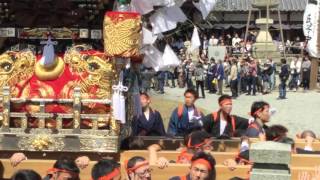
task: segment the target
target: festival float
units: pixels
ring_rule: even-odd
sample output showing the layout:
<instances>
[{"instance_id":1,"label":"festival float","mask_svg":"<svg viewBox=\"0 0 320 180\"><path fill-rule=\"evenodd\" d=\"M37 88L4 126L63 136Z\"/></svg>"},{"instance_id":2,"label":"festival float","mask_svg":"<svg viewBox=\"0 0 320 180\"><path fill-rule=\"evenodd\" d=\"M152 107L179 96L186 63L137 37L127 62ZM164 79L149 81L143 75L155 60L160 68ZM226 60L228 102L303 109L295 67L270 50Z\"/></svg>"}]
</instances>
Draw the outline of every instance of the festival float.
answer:
<instances>
[{"instance_id":1,"label":"festival float","mask_svg":"<svg viewBox=\"0 0 320 180\"><path fill-rule=\"evenodd\" d=\"M109 155L120 161L120 141L130 136L130 118L141 113L139 84L139 73L141 64L156 71L179 65L179 60L162 34L175 29L179 23L183 23L188 19L181 9L186 0L161 0L157 1L141 0L107 0L103 1L89 0L85 2L78 0L67 1L63 0L38 2L34 3L26 1L10 1L0 4L0 19L3 24L7 23L6 27L0 26L0 43L9 48L0 55L0 152L3 163L15 152L24 152L30 160L34 159L41 164L43 160L56 160L60 154L76 157L83 155L89 156L91 160L98 160ZM208 6L203 7L203 1L188 1L189 6L196 6L201 12L205 20L215 3L210 2ZM199 34L194 32L190 47L197 49L199 45ZM160 39L166 44L161 49L155 42ZM70 44L62 51L58 51L66 40ZM6 170L11 168L10 164L3 164ZM3 177L9 177L9 171L5 171ZM104 47L96 48L102 43ZM193 39L197 40L196 44Z\"/></svg>"},{"instance_id":2,"label":"festival float","mask_svg":"<svg viewBox=\"0 0 320 180\"><path fill-rule=\"evenodd\" d=\"M132 60L140 58L141 18L139 13L131 12L126 12L126 7L130 2L119 0L118 5L118 11L109 11L105 14L103 26L104 52L98 51L87 45L73 45L62 54L56 54L54 47L56 40L63 38L71 38L76 34L71 30L56 30L41 28L26 28L19 31L19 37L27 39L33 38L46 39L43 43L42 54L36 54L29 49L18 51L7 51L0 55L0 62L1 116L0 151L49 152L82 152L119 153L120 121L125 122L125 102L122 93L128 90L122 83L123 76L121 72L123 67Z\"/></svg>"}]
</instances>

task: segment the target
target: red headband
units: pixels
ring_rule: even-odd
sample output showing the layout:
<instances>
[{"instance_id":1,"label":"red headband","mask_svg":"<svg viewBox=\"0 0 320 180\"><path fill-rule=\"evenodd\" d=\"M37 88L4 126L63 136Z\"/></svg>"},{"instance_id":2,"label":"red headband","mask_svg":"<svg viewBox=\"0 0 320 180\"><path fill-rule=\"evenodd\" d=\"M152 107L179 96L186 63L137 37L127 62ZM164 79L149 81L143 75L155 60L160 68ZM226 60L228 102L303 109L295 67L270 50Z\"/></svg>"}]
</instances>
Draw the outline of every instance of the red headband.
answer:
<instances>
[{"instance_id":1,"label":"red headband","mask_svg":"<svg viewBox=\"0 0 320 180\"><path fill-rule=\"evenodd\" d=\"M210 138L205 139L204 142L197 144L193 146L191 144L191 138L190 136L188 142L187 147L190 148L199 148L203 145L207 143L207 142L211 140Z\"/></svg>"},{"instance_id":2,"label":"red headband","mask_svg":"<svg viewBox=\"0 0 320 180\"><path fill-rule=\"evenodd\" d=\"M199 164L201 164L207 167L209 171L212 170L212 167L210 163L206 160L202 158L201 158L199 159L198 159L192 162L192 165Z\"/></svg>"},{"instance_id":3,"label":"red headband","mask_svg":"<svg viewBox=\"0 0 320 180\"><path fill-rule=\"evenodd\" d=\"M254 113L250 113L250 114L253 118L255 116L260 112L262 112L264 108L268 107L270 106L266 105L261 108L257 109Z\"/></svg>"},{"instance_id":4,"label":"red headband","mask_svg":"<svg viewBox=\"0 0 320 180\"><path fill-rule=\"evenodd\" d=\"M112 180L112 179L120 174L120 169L118 168L114 169L113 171L106 175L99 178L97 179L100 180Z\"/></svg>"},{"instance_id":5,"label":"red headband","mask_svg":"<svg viewBox=\"0 0 320 180\"><path fill-rule=\"evenodd\" d=\"M128 168L128 161L125 161L125 165L127 173L127 174L132 173L139 168L146 165L149 165L149 162L145 160L146 161L138 162L141 163L130 168Z\"/></svg>"},{"instance_id":6,"label":"red headband","mask_svg":"<svg viewBox=\"0 0 320 180\"><path fill-rule=\"evenodd\" d=\"M182 151L184 152L181 152L179 156L178 155L177 163L182 163L182 159L186 159L190 161L191 161L191 160L193 156L193 154L186 151Z\"/></svg>"},{"instance_id":7,"label":"red headband","mask_svg":"<svg viewBox=\"0 0 320 180\"><path fill-rule=\"evenodd\" d=\"M227 105L232 105L232 100L230 99L225 99L220 102L219 103L220 106Z\"/></svg>"}]
</instances>

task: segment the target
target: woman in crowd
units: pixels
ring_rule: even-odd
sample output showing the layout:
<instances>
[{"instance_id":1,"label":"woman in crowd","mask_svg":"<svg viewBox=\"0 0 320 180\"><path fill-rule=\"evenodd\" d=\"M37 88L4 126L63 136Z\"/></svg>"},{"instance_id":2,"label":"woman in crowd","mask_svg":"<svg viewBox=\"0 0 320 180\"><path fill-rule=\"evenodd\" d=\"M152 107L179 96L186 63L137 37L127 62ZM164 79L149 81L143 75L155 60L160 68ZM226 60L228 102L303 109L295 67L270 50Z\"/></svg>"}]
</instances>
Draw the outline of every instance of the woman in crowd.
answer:
<instances>
[{"instance_id":1,"label":"woman in crowd","mask_svg":"<svg viewBox=\"0 0 320 180\"><path fill-rule=\"evenodd\" d=\"M264 65L262 73L263 87L263 94L265 94L270 93L272 89L271 84L271 75L273 71L272 67L272 63L271 63L270 59L267 59L267 61Z\"/></svg>"},{"instance_id":2,"label":"woman in crowd","mask_svg":"<svg viewBox=\"0 0 320 180\"><path fill-rule=\"evenodd\" d=\"M205 77L205 71L203 67L202 63L199 62L196 67L194 73L195 78L196 82L196 88L198 96L198 98L200 94L199 93L199 88L200 88L202 93L202 97L205 98L205 91L204 87Z\"/></svg>"},{"instance_id":3,"label":"woman in crowd","mask_svg":"<svg viewBox=\"0 0 320 180\"><path fill-rule=\"evenodd\" d=\"M304 57L303 60L301 67L302 71L302 83L304 90L309 90L310 79L311 67L311 61L308 59L310 58Z\"/></svg>"}]
</instances>

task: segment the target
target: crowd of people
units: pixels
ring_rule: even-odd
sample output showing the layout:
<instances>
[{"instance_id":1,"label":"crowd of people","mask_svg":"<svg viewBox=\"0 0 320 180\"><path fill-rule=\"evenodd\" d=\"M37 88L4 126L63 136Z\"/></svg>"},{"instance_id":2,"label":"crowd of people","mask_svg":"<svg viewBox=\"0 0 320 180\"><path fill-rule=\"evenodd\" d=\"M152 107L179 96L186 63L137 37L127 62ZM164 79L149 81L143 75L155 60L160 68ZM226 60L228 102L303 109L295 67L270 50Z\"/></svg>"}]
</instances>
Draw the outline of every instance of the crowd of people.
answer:
<instances>
[{"instance_id":1,"label":"crowd of people","mask_svg":"<svg viewBox=\"0 0 320 180\"><path fill-rule=\"evenodd\" d=\"M268 125L273 114L271 106L268 102L262 101L253 102L250 111L250 119L243 118L232 113L233 100L242 94L255 96L259 93L264 94L270 93L276 88L278 80L279 94L279 99L286 99L286 89L296 91L301 85L305 90L309 89L311 65L308 55L297 56L289 63L286 58L281 59L281 67L277 68L276 64L272 58L261 60L251 57L252 45L256 37L256 33L251 33L248 38L247 44L243 45L244 41L237 33L232 38L230 34L217 38L213 35L209 38L202 36L202 42L199 59L195 60L191 59L181 39L170 45L178 51L181 64L177 67L163 71L153 72L150 68L142 67L140 102L142 109L142 114L134 116L131 120L131 135L122 147L132 148L135 141L130 140L140 136L149 136L184 137L184 146L178 149L179 155L174 163L183 164L189 164L190 168L188 174L177 174L169 180L215 180L218 173L215 169L216 163L215 159L209 152L213 150L213 142L217 139L230 139L236 137L241 137L239 154L232 159L225 159L223 164L233 171L239 165L253 165L249 158L250 144L250 138L256 138L262 141L272 141L291 145L293 153L304 154L320 154L320 152L314 151L312 145L316 138L315 133L309 130L303 132L296 137L300 139L305 139L306 143L305 148L295 148L293 139L287 136L288 129L281 125ZM152 180L151 164L163 169L167 167L170 161L163 157L158 157L158 153L163 148L158 144L154 144L148 147L149 159L139 156L135 156L124 162L119 162L109 159L100 160L93 166L91 174L92 180L119 180L125 178L131 180ZM73 180L80 180L80 170L88 167L90 160L88 156L82 156L75 159L68 157L60 157L53 166L47 171L47 175L43 178L33 170L19 170L12 176L12 180L62 180L66 179ZM184 104L178 106L173 110L167 126L165 126L160 112L151 107L151 98L148 93L152 87L162 95L164 92L164 86L186 88L184 95ZM218 104L220 108L205 115L195 104L199 97L206 98L206 93L219 95ZM227 45L229 54L223 59L208 59L208 46ZM28 160L24 153L14 153L10 159L12 166L16 167L23 161ZM225 95L225 88L230 88L232 95ZM310 180L312 179L302 175L300 180ZM320 170L313 178L320 179ZM126 172L126 177L122 177L121 168ZM245 57L230 54L240 54L245 51ZM234 177L233 180L239 180L242 178ZM290 48L286 51L294 51Z\"/></svg>"},{"instance_id":2,"label":"crowd of people","mask_svg":"<svg viewBox=\"0 0 320 180\"><path fill-rule=\"evenodd\" d=\"M240 165L252 165L249 159L250 143L250 138L257 138L261 141L271 141L288 144L292 147L292 152L302 154L320 154L320 152L314 151L312 145L316 138L315 132L309 131L304 131L296 137L306 140L305 148L296 148L294 145L294 140L287 136L288 129L281 125L268 125L272 115L272 110L271 105L264 101L253 102L250 110L251 120L232 114L233 101L232 96L226 95L221 95L218 100L219 108L206 115L194 104L198 98L198 93L193 89L187 89L184 94L184 104L176 107L173 111L166 131L160 112L151 107L151 97L146 93L140 93L140 101L143 114L133 117L131 126L132 132L130 139L142 136L151 136L184 137L185 145L178 149L179 155L174 163L183 164L189 164L191 165L188 175L179 174L169 180L212 180L216 179L217 172L215 170L216 163L214 158L209 152L213 150L213 142L217 139L228 139L236 137L241 137L241 146L239 150L239 154L233 159L226 159L223 164L232 171ZM163 157L158 157L158 152L162 150L160 144L154 144L148 147L149 156L148 160L143 157L135 156L124 162L117 162L113 160L106 159L98 161L93 167L91 175L93 180L120 180L121 176L120 163L124 164L125 171L127 175L126 179L133 180L143 180L152 179L151 165L155 165L163 169L167 167L171 161ZM74 160L67 157L62 157L56 161L53 167L49 169L44 179L51 180L60 180L65 179L78 180L80 170L86 168L90 161L89 157L81 156ZM35 171L29 170L20 170L13 175L12 180L40 180L41 178ZM17 166L28 158L22 153L14 153L10 159L13 166ZM130 140L124 143L132 148L136 142ZM235 176L232 180L241 179ZM316 174L319 179L320 174ZM302 180L312 180L307 178Z\"/></svg>"},{"instance_id":3,"label":"crowd of people","mask_svg":"<svg viewBox=\"0 0 320 180\"><path fill-rule=\"evenodd\" d=\"M237 56L231 56L223 60L209 59L203 54L197 62L187 59L182 53L180 66L171 69L167 71L160 71L156 73L151 73L152 70L148 69L142 69L142 91L147 92L152 88L162 94L164 93L164 87L169 86L173 88L177 86L180 88L195 89L202 98L206 97L206 93L222 95L225 91L225 88L230 88L231 94L234 99L243 94L249 95L266 94L273 92L278 85L279 91L279 99L286 99L286 90L297 91L301 86L305 91L309 89L311 68L311 63L310 58L306 55L302 57L298 56L294 57L290 62L283 58L281 60L281 65L277 69L277 65L271 57L262 62L262 61L251 57L241 58Z\"/></svg>"},{"instance_id":4,"label":"crowd of people","mask_svg":"<svg viewBox=\"0 0 320 180\"><path fill-rule=\"evenodd\" d=\"M217 139L228 139L236 137L241 137L241 146L239 150L239 154L233 159L226 159L224 163L230 170L234 170L238 165L251 165L254 163L249 161L250 138L257 138L261 141L271 141L288 144L292 147L292 152L300 154L319 154L319 152L313 150L312 145L316 138L315 133L309 130L304 131L295 138L304 139L306 143L304 148L296 148L294 145L294 140L287 136L288 129L281 125L268 125L273 114L271 105L264 101L253 102L250 112L251 119L240 117L232 114L232 97L228 95L223 95L218 99L219 109L207 115L203 114L200 109L195 106L198 95L196 91L192 89L187 89L184 94L185 100L184 104L179 106L173 110L168 126L167 131L165 131L163 121L159 112L155 110L150 106L151 100L148 94L144 93L140 95L143 114L133 119L132 126L133 137L146 136L157 136L184 137L185 146L179 149L180 154L177 158L176 163L187 164L191 164L190 172L185 176L177 174L179 176L171 178L171 180L178 180L187 179L194 180L199 179L203 180L210 179L215 179L216 173L214 169L215 164L214 157L207 153L213 150L213 142ZM149 161L143 160L145 162L159 165L160 168L164 168L168 165L169 161L162 157L157 157L157 152L162 150L160 145L154 144L148 148L150 155ZM145 175L151 178L151 173ZM320 178L319 172L316 178ZM233 179L241 179L236 177Z\"/></svg>"},{"instance_id":5,"label":"crowd of people","mask_svg":"<svg viewBox=\"0 0 320 180\"><path fill-rule=\"evenodd\" d=\"M257 93L266 94L270 93L278 87L279 89L279 99L286 99L286 91L289 89L296 92L300 86L305 90L309 90L311 66L311 61L304 49L303 43L298 36L294 42L287 41L287 51L300 53L291 59L282 58L280 63L271 58L263 59L252 58L252 43L254 43L257 35L255 32L251 32L247 39L246 45L244 45L244 39L239 37L237 33L232 37L230 34L216 38L214 34L208 39L206 35L202 35L199 55L194 56L187 48L189 42L184 42L182 39L172 40L171 46L175 49L180 60L180 66L168 68L156 72L151 68L141 66L141 91L148 92L151 88L163 95L165 86L176 87L190 89L195 89L202 98L206 97L206 92L211 94L216 93L220 95L224 94L226 88L230 88L233 99L237 98L240 94L257 95ZM224 59L220 59L208 58L208 47L213 46L223 46L226 45L228 50ZM298 50L291 46L298 45ZM244 50L246 55L241 54ZM301 52L305 53L302 57Z\"/></svg>"}]
</instances>

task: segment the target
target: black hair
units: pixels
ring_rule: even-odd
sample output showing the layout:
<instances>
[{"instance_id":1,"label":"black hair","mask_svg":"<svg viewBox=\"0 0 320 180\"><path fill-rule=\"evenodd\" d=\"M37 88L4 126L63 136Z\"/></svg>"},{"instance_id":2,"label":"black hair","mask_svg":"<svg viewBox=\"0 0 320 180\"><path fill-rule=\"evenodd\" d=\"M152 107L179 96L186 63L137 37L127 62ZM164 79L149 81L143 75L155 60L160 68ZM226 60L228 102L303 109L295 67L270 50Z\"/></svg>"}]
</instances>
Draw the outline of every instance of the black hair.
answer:
<instances>
[{"instance_id":1,"label":"black hair","mask_svg":"<svg viewBox=\"0 0 320 180\"><path fill-rule=\"evenodd\" d=\"M69 157L63 156L59 158L55 163L53 167L55 168L64 170L69 171L73 173L78 174L80 173L80 171L77 165L76 164L74 159Z\"/></svg>"},{"instance_id":2,"label":"black hair","mask_svg":"<svg viewBox=\"0 0 320 180\"><path fill-rule=\"evenodd\" d=\"M186 139L186 145L190 144L189 143L189 141L191 146L195 146L195 145L203 143L205 140L211 138L211 135L205 131L203 130L198 130L191 132Z\"/></svg>"},{"instance_id":3,"label":"black hair","mask_svg":"<svg viewBox=\"0 0 320 180\"><path fill-rule=\"evenodd\" d=\"M75 174L77 174L77 176L73 176L71 179L72 180L80 180L79 175L80 171L76 164L74 159L70 158L71 157L62 156L56 161L53 167L53 168L65 170ZM44 180L48 180L50 179L52 175L50 175L50 174L43 178Z\"/></svg>"},{"instance_id":4,"label":"black hair","mask_svg":"<svg viewBox=\"0 0 320 180\"><path fill-rule=\"evenodd\" d=\"M187 96L185 95L189 93L192 94L195 98L196 100L198 97L198 93L193 89L188 89L184 92L184 96Z\"/></svg>"},{"instance_id":5,"label":"black hair","mask_svg":"<svg viewBox=\"0 0 320 180\"><path fill-rule=\"evenodd\" d=\"M136 163L145 161L146 159L143 157L139 156L135 156L130 159L129 160L126 168L131 168L135 166L136 164Z\"/></svg>"},{"instance_id":6,"label":"black hair","mask_svg":"<svg viewBox=\"0 0 320 180\"><path fill-rule=\"evenodd\" d=\"M269 106L270 105L266 102L262 101L257 101L253 103L251 107L251 115L255 118L258 116L254 113L259 110L259 109L264 110L265 106Z\"/></svg>"},{"instance_id":7,"label":"black hair","mask_svg":"<svg viewBox=\"0 0 320 180\"><path fill-rule=\"evenodd\" d=\"M266 129L266 140L269 141L278 141L283 138L286 137L286 133L288 132L288 129L285 127L281 125L274 125L270 126L270 127Z\"/></svg>"},{"instance_id":8,"label":"black hair","mask_svg":"<svg viewBox=\"0 0 320 180\"><path fill-rule=\"evenodd\" d=\"M92 169L91 174L93 180L98 180L99 178L104 176L110 173L115 169L120 167L119 163L115 162L117 161L106 159L104 159L97 162Z\"/></svg>"},{"instance_id":9,"label":"black hair","mask_svg":"<svg viewBox=\"0 0 320 180\"><path fill-rule=\"evenodd\" d=\"M193 155L195 156L193 156L191 161L193 162L197 160L198 159L206 159L204 160L208 161L212 168L210 172L209 173L209 178L208 176L207 180L216 180L216 172L215 168L216 162L213 156L204 152L198 152Z\"/></svg>"},{"instance_id":10,"label":"black hair","mask_svg":"<svg viewBox=\"0 0 320 180\"><path fill-rule=\"evenodd\" d=\"M11 178L11 180L40 180L42 179L40 175L36 172L33 170L20 170L16 172Z\"/></svg>"},{"instance_id":11,"label":"black hair","mask_svg":"<svg viewBox=\"0 0 320 180\"><path fill-rule=\"evenodd\" d=\"M295 149L295 142L292 138L286 137L284 137L280 139L276 142L287 144L291 146L291 149Z\"/></svg>"},{"instance_id":12,"label":"black hair","mask_svg":"<svg viewBox=\"0 0 320 180\"><path fill-rule=\"evenodd\" d=\"M146 92L142 92L141 94L140 92L140 96L144 96L149 99L150 97Z\"/></svg>"},{"instance_id":13,"label":"black hair","mask_svg":"<svg viewBox=\"0 0 320 180\"><path fill-rule=\"evenodd\" d=\"M285 58L282 58L281 61L282 64L286 64L287 62Z\"/></svg>"},{"instance_id":14,"label":"black hair","mask_svg":"<svg viewBox=\"0 0 320 180\"><path fill-rule=\"evenodd\" d=\"M219 105L223 100L229 99L230 100L233 98L231 96L227 95L221 95L218 100Z\"/></svg>"}]
</instances>

